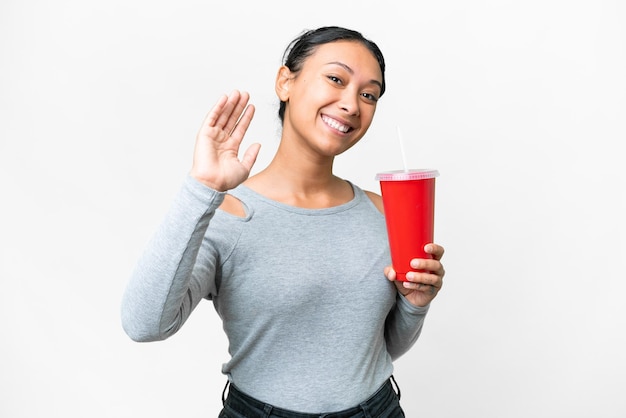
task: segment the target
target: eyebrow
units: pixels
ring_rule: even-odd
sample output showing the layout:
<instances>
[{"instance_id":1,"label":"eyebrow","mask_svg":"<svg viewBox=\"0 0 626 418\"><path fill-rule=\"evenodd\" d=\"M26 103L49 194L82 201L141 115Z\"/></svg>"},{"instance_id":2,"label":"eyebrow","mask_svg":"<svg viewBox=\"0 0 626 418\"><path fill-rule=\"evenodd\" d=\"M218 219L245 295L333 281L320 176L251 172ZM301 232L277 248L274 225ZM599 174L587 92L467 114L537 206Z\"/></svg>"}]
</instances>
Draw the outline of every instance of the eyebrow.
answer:
<instances>
[{"instance_id":1,"label":"eyebrow","mask_svg":"<svg viewBox=\"0 0 626 418\"><path fill-rule=\"evenodd\" d=\"M328 62L327 65L331 65L332 64L341 66L343 68L351 74L354 74L354 72L351 67L350 67L344 63L338 61L334 61L332 62ZM370 83L376 84L382 91L382 83L376 79L372 79L371 81L370 79Z\"/></svg>"}]
</instances>

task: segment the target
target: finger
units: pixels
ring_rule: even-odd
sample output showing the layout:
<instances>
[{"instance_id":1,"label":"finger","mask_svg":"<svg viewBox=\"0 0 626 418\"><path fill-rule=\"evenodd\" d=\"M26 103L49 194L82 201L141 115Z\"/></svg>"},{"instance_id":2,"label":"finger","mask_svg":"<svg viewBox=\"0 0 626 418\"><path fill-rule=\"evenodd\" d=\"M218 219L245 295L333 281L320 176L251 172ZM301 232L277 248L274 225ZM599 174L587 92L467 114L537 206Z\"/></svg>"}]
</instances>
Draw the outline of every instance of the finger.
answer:
<instances>
[{"instance_id":1,"label":"finger","mask_svg":"<svg viewBox=\"0 0 626 418\"><path fill-rule=\"evenodd\" d=\"M430 285L419 283L407 282L403 282L403 288L423 293L428 294L431 296L433 296L437 294L439 290L437 287Z\"/></svg>"},{"instance_id":2,"label":"finger","mask_svg":"<svg viewBox=\"0 0 626 418\"><path fill-rule=\"evenodd\" d=\"M232 135L234 130L239 124L240 118L248 112L250 111L254 112L254 108L247 107L249 99L249 94L245 92L234 91L229 100L227 110L229 114L224 126L224 130L229 134ZM249 115L250 119L253 115Z\"/></svg>"},{"instance_id":3,"label":"finger","mask_svg":"<svg viewBox=\"0 0 626 418\"><path fill-rule=\"evenodd\" d=\"M232 137L239 141L242 140L253 118L255 111L254 105L248 105L243 111L243 113L239 119L230 133Z\"/></svg>"},{"instance_id":4,"label":"finger","mask_svg":"<svg viewBox=\"0 0 626 418\"><path fill-rule=\"evenodd\" d=\"M209 127L215 127L228 99L228 95L222 95L213 107L207 114L204 121L203 120L203 125Z\"/></svg>"},{"instance_id":5,"label":"finger","mask_svg":"<svg viewBox=\"0 0 626 418\"><path fill-rule=\"evenodd\" d=\"M410 261L410 267L415 270L426 271L435 273L439 273L443 271L443 267L440 261L436 259L423 259L415 258Z\"/></svg>"},{"instance_id":6,"label":"finger","mask_svg":"<svg viewBox=\"0 0 626 418\"><path fill-rule=\"evenodd\" d=\"M444 254L445 250L443 247L434 243L429 243L424 246L424 251L429 254L433 255L433 259L440 260Z\"/></svg>"},{"instance_id":7,"label":"finger","mask_svg":"<svg viewBox=\"0 0 626 418\"><path fill-rule=\"evenodd\" d=\"M225 100L221 107L216 106L214 119L215 119L214 125L211 125L230 133L238 118L238 114L235 118L234 115L234 111L241 97L241 93L237 90L233 90L229 95L225 96ZM217 103L222 103L223 97L222 99ZM233 121L230 120L234 117Z\"/></svg>"},{"instance_id":8,"label":"finger","mask_svg":"<svg viewBox=\"0 0 626 418\"><path fill-rule=\"evenodd\" d=\"M431 273L411 272L407 272L406 277L407 281L411 283L417 284L421 284L431 286L438 288L442 287L443 282L442 277L436 274Z\"/></svg>"}]
</instances>

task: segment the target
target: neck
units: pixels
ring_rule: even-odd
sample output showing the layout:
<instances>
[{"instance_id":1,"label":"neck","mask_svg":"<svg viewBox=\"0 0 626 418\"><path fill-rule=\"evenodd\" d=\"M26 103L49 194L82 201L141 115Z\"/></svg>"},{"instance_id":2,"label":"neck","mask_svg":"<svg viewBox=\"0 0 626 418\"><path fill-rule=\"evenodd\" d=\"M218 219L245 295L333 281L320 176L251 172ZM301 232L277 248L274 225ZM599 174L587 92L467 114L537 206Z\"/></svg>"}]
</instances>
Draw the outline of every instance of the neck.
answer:
<instances>
[{"instance_id":1,"label":"neck","mask_svg":"<svg viewBox=\"0 0 626 418\"><path fill-rule=\"evenodd\" d=\"M330 207L345 203L353 198L353 191L349 184L333 174L333 167L334 157L322 157L318 155L308 154L300 149L296 150L289 146L286 141L281 141L275 156L266 168L246 181L246 185L261 194L273 200L299 207L312 208L321 208Z\"/></svg>"}]
</instances>

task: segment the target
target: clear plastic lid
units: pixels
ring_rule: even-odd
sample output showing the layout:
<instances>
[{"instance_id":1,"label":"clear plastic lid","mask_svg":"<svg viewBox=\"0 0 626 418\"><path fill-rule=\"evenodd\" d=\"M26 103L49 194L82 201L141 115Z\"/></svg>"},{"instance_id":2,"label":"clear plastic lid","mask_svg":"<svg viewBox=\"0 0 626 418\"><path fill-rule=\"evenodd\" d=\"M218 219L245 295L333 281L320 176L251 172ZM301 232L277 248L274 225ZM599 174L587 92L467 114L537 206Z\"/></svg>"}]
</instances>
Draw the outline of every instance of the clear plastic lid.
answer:
<instances>
[{"instance_id":1,"label":"clear plastic lid","mask_svg":"<svg viewBox=\"0 0 626 418\"><path fill-rule=\"evenodd\" d=\"M439 172L434 169L410 169L408 170L398 170L383 172L376 174L375 179L379 181L399 181L416 180L420 180L434 178L439 176Z\"/></svg>"}]
</instances>

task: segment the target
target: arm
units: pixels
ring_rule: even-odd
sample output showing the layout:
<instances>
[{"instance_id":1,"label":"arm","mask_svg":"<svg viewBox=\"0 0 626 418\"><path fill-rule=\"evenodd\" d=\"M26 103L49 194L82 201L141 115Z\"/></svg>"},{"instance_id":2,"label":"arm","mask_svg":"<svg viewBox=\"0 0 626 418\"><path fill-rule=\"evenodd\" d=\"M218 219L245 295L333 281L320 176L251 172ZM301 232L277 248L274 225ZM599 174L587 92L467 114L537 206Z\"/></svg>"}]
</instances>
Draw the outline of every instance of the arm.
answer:
<instances>
[{"instance_id":1,"label":"arm","mask_svg":"<svg viewBox=\"0 0 626 418\"><path fill-rule=\"evenodd\" d=\"M201 277L194 277L193 270L207 227L217 208L224 198L224 193L216 192L201 185L192 178L188 177L173 203L169 211L139 260L128 284L122 302L122 325L127 334L135 341L154 341L164 339L172 335L180 328L203 297L215 292L214 285L215 268L209 269L209 273Z\"/></svg>"},{"instance_id":2,"label":"arm","mask_svg":"<svg viewBox=\"0 0 626 418\"><path fill-rule=\"evenodd\" d=\"M422 331L423 325L429 306L423 307L417 307L408 302L405 297L398 293L395 307L388 315L385 326L385 338L387 345L387 349L393 360L395 360L405 353L414 345Z\"/></svg>"},{"instance_id":3,"label":"arm","mask_svg":"<svg viewBox=\"0 0 626 418\"><path fill-rule=\"evenodd\" d=\"M254 114L254 106L248 105L249 95L235 90L228 96L221 97L205 118L197 135L190 174L162 224L140 259L124 294L122 305L122 323L125 330L132 339L139 341L151 341L164 339L173 334L179 329L202 298L214 293L215 262L216 256L212 248L203 248L208 252L201 266L195 266L204 236L216 209L224 199L224 192L237 186L247 178L258 154L260 144L252 144L239 161L238 154L240 145ZM194 275L194 265L199 273Z\"/></svg>"}]
</instances>

